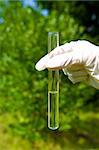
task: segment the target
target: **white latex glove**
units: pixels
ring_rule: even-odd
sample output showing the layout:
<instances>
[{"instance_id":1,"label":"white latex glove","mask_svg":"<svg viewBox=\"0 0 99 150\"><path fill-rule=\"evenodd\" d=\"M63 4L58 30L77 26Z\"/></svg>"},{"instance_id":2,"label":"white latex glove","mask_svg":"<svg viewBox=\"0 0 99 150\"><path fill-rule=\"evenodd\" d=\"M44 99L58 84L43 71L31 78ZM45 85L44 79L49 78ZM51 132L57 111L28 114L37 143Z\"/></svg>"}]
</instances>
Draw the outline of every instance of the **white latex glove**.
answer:
<instances>
[{"instance_id":1,"label":"white latex glove","mask_svg":"<svg viewBox=\"0 0 99 150\"><path fill-rule=\"evenodd\" d=\"M73 83L80 82L85 82L90 85L98 89L99 89L99 47L87 41L83 40L82 41L78 40L80 41L75 41L68 43L65 44L56 48L48 54L39 60L37 64L36 65L36 69L40 71L46 69L46 68L55 69L63 69L63 71Z\"/></svg>"}]
</instances>

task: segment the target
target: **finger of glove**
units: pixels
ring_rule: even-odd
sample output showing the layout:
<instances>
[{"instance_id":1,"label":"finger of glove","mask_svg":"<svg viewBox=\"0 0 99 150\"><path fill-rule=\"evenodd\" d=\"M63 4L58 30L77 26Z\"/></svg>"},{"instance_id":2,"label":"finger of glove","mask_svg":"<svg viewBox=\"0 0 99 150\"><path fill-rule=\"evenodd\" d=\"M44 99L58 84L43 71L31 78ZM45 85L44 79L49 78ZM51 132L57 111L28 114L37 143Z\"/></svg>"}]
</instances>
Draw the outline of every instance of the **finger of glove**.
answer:
<instances>
[{"instance_id":1,"label":"finger of glove","mask_svg":"<svg viewBox=\"0 0 99 150\"><path fill-rule=\"evenodd\" d=\"M63 45L57 47L49 53L49 56L50 58L54 56L69 52L71 52L79 50L80 51L85 49L89 49L90 44L92 48L93 43L92 45L90 42L83 40L79 40L77 41L72 41L69 43L67 43Z\"/></svg>"},{"instance_id":2,"label":"finger of glove","mask_svg":"<svg viewBox=\"0 0 99 150\"><path fill-rule=\"evenodd\" d=\"M88 81L87 79L85 83L87 83L87 84L92 86L93 87L97 89L99 89L99 80L96 79L90 76Z\"/></svg>"},{"instance_id":3,"label":"finger of glove","mask_svg":"<svg viewBox=\"0 0 99 150\"><path fill-rule=\"evenodd\" d=\"M75 51L73 52L66 53L58 55L57 55L51 58L50 56L49 58L49 54L48 54L42 58L38 62L36 65L36 69L40 71L46 69L46 68L55 69L62 69L66 67L66 68L72 65L72 64L79 63L77 64L82 63L82 55L79 53Z\"/></svg>"},{"instance_id":4,"label":"finger of glove","mask_svg":"<svg viewBox=\"0 0 99 150\"><path fill-rule=\"evenodd\" d=\"M57 47L49 53L49 57L51 58L57 55L63 54L69 52L73 51L72 47L70 43L65 43L67 44L62 45L58 47Z\"/></svg>"},{"instance_id":5,"label":"finger of glove","mask_svg":"<svg viewBox=\"0 0 99 150\"><path fill-rule=\"evenodd\" d=\"M67 72L68 78L74 83L81 82L82 81L87 80L88 76L89 77L87 72L85 71L87 70L80 70L78 71L73 71Z\"/></svg>"},{"instance_id":6,"label":"finger of glove","mask_svg":"<svg viewBox=\"0 0 99 150\"><path fill-rule=\"evenodd\" d=\"M49 62L49 58L48 54L43 57L36 63L35 68L39 71L44 70L46 67L47 62Z\"/></svg>"},{"instance_id":7,"label":"finger of glove","mask_svg":"<svg viewBox=\"0 0 99 150\"><path fill-rule=\"evenodd\" d=\"M81 70L77 71L67 72L67 75L73 77L77 77L88 76L88 72L87 74L86 70Z\"/></svg>"},{"instance_id":8,"label":"finger of glove","mask_svg":"<svg viewBox=\"0 0 99 150\"><path fill-rule=\"evenodd\" d=\"M89 78L88 77L87 75L82 76L84 75L80 76L75 76L71 75L73 76L69 75L68 77L71 82L72 80L72 83L75 83L85 81Z\"/></svg>"},{"instance_id":9,"label":"finger of glove","mask_svg":"<svg viewBox=\"0 0 99 150\"><path fill-rule=\"evenodd\" d=\"M60 69L59 68L61 69L63 67L64 69L64 64L67 63L68 65L69 61L73 60L72 59L70 54L70 58L66 58L67 56L63 54L59 55L57 55L51 58L51 56L50 58L48 53L47 55L42 58L37 62L36 66L35 66L38 71L39 71L43 70L47 68L54 69L58 69L56 68Z\"/></svg>"},{"instance_id":10,"label":"finger of glove","mask_svg":"<svg viewBox=\"0 0 99 150\"><path fill-rule=\"evenodd\" d=\"M65 75L67 75L67 72L72 73L72 72L76 72L82 70L80 71L84 70L85 72L85 66L82 64L76 63L67 68L62 69Z\"/></svg>"},{"instance_id":11,"label":"finger of glove","mask_svg":"<svg viewBox=\"0 0 99 150\"><path fill-rule=\"evenodd\" d=\"M66 53L67 52L71 52L72 51L71 46L71 44L69 43L67 43L61 46L57 47L48 54L46 55L42 58L36 63L36 66L35 66L38 71L44 70L46 67L45 65L48 60L49 62L49 59L55 56Z\"/></svg>"},{"instance_id":12,"label":"finger of glove","mask_svg":"<svg viewBox=\"0 0 99 150\"><path fill-rule=\"evenodd\" d=\"M53 58L49 59L49 60L46 64L46 68L55 69L60 69L67 68L74 64L78 63L78 64L82 63L82 59L80 54L79 56L79 53L73 52L69 52L71 53L67 53L55 56Z\"/></svg>"}]
</instances>

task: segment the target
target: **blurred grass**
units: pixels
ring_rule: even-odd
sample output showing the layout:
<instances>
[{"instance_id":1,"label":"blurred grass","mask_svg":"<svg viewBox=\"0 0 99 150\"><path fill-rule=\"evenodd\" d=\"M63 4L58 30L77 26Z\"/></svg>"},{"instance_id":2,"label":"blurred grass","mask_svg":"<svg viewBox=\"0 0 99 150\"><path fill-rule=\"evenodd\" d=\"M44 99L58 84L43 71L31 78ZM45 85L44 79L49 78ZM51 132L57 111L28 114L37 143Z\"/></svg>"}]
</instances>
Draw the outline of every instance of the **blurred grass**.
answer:
<instances>
[{"instance_id":1,"label":"blurred grass","mask_svg":"<svg viewBox=\"0 0 99 150\"><path fill-rule=\"evenodd\" d=\"M13 133L12 135L9 129L9 123L12 122L13 122L14 118L10 117L12 116L8 114L3 114L5 115L0 116L0 150L32 150L31 147L31 146L28 140L22 139L22 138L18 136L18 137L13 135Z\"/></svg>"},{"instance_id":2,"label":"blurred grass","mask_svg":"<svg viewBox=\"0 0 99 150\"><path fill-rule=\"evenodd\" d=\"M57 131L54 132L49 130L49 132L47 132L43 130L42 133L42 138L32 141L29 141L29 140L14 134L10 129L9 126L9 124L13 123L14 125L15 121L15 118L9 114L2 114L2 116L0 116L0 150L54 150L52 149L57 150L99 150L99 138L98 140L99 130L96 129L99 127L99 114L94 112L92 115L91 119L88 118L90 117L87 112L85 116L85 113L83 118L83 112L80 112L80 117L83 122L82 129L77 128L77 126L73 129L67 132ZM82 122L81 123L82 125Z\"/></svg>"}]
</instances>

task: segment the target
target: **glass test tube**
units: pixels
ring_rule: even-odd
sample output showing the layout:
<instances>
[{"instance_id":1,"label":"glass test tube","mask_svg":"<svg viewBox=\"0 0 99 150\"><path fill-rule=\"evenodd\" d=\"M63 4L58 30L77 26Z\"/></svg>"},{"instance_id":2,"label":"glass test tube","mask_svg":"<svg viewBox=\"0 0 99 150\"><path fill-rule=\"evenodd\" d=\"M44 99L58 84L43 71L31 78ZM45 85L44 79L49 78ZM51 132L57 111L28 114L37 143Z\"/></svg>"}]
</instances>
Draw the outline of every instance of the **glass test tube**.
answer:
<instances>
[{"instance_id":1,"label":"glass test tube","mask_svg":"<svg viewBox=\"0 0 99 150\"><path fill-rule=\"evenodd\" d=\"M49 68L48 73L48 128L52 130L55 130L59 128L59 70L50 70ZM56 47L59 46L59 33L57 32L49 32L48 35L48 52L49 52Z\"/></svg>"}]
</instances>

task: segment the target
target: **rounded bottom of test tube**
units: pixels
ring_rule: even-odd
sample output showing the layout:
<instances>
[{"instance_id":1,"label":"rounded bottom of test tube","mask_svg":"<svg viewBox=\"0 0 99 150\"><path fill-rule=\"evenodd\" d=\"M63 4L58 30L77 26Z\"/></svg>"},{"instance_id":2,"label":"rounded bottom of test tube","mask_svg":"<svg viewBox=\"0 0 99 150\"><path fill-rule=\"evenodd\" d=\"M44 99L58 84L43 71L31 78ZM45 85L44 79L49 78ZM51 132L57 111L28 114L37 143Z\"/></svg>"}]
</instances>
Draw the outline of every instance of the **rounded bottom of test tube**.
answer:
<instances>
[{"instance_id":1,"label":"rounded bottom of test tube","mask_svg":"<svg viewBox=\"0 0 99 150\"><path fill-rule=\"evenodd\" d=\"M59 129L59 127L48 127L49 129L54 131Z\"/></svg>"}]
</instances>

